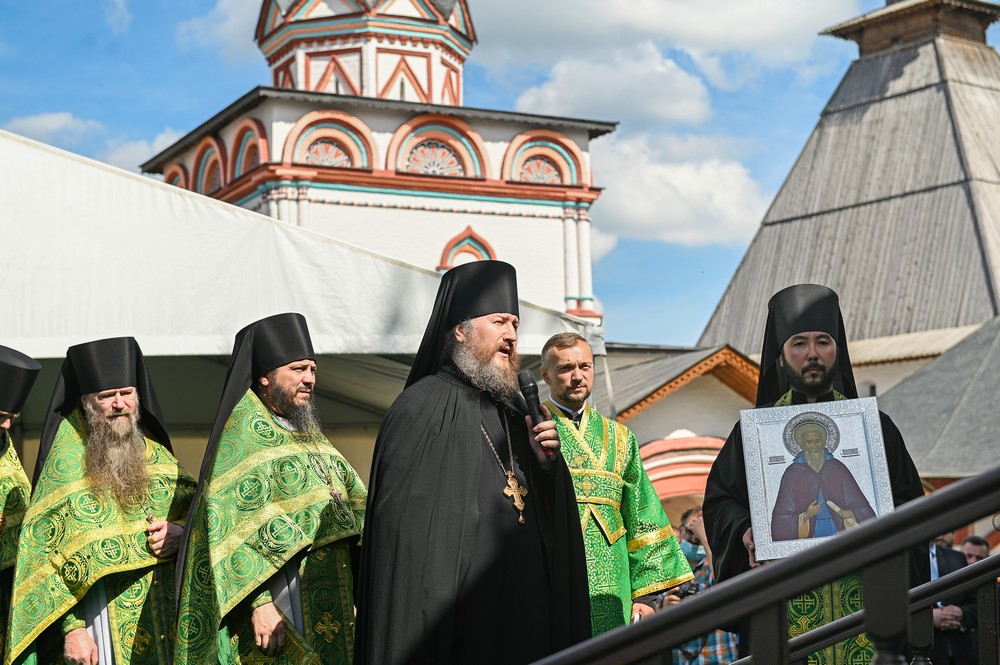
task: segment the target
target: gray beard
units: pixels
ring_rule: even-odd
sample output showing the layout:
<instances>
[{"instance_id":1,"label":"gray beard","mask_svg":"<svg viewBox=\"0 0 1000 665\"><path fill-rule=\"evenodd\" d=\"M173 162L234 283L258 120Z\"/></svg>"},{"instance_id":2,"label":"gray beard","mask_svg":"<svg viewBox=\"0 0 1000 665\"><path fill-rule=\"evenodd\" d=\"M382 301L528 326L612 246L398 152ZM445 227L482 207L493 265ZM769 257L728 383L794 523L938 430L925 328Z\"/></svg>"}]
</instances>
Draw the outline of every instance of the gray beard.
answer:
<instances>
[{"instance_id":1,"label":"gray beard","mask_svg":"<svg viewBox=\"0 0 1000 665\"><path fill-rule=\"evenodd\" d=\"M311 399L306 405L292 405L288 413L285 417L292 425L296 431L312 436L322 435L322 425L318 415L318 410L314 402Z\"/></svg>"},{"instance_id":2,"label":"gray beard","mask_svg":"<svg viewBox=\"0 0 1000 665\"><path fill-rule=\"evenodd\" d=\"M105 418L88 403L83 405L89 431L85 449L85 470L88 483L96 493L110 493L123 508L134 508L140 506L148 493L148 472L146 467L145 440L139 424L137 399L134 412L128 421L117 420L113 423Z\"/></svg>"},{"instance_id":3,"label":"gray beard","mask_svg":"<svg viewBox=\"0 0 1000 665\"><path fill-rule=\"evenodd\" d=\"M817 468L821 468L825 465L826 457L826 451L824 449L815 453L805 452L805 460L810 467Z\"/></svg>"},{"instance_id":4,"label":"gray beard","mask_svg":"<svg viewBox=\"0 0 1000 665\"><path fill-rule=\"evenodd\" d=\"M509 399L515 397L519 391L517 372L519 365L519 359L515 353L511 353L511 359L507 367L497 367L492 360L495 349L483 349L472 347L470 343L460 343L455 345L452 357L454 362L457 367L475 387L501 399L505 398Z\"/></svg>"},{"instance_id":5,"label":"gray beard","mask_svg":"<svg viewBox=\"0 0 1000 665\"><path fill-rule=\"evenodd\" d=\"M297 405L294 400L294 393L290 395L282 392L276 387L269 386L261 390L261 399L272 412L287 420L296 431L311 436L322 435L322 424L318 414L318 410L312 397L307 404Z\"/></svg>"}]
</instances>

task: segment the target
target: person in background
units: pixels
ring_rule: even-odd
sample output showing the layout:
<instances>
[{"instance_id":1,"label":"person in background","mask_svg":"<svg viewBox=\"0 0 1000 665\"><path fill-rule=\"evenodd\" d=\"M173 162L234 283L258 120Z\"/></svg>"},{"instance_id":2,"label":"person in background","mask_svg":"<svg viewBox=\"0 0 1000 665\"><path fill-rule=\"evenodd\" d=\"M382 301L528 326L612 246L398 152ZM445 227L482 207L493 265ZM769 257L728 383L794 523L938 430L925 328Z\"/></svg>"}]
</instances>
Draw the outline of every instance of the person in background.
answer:
<instances>
[{"instance_id":1,"label":"person in background","mask_svg":"<svg viewBox=\"0 0 1000 665\"><path fill-rule=\"evenodd\" d=\"M584 338L573 332L555 334L543 345L541 375L549 387L551 398L546 403L558 430L562 450L572 477L583 530L587 560L593 632L597 635L653 614L657 594L693 578L688 563L642 463L636 438L628 428L591 408L587 401L594 387L594 361L592 349Z\"/></svg>"},{"instance_id":2,"label":"person in background","mask_svg":"<svg viewBox=\"0 0 1000 665\"><path fill-rule=\"evenodd\" d=\"M195 482L172 455L169 438L155 390L139 345L131 336L94 341L70 347L55 385L41 437L30 505L24 517L15 570L5 663L65 663L69 665L119 665L173 662L175 560Z\"/></svg>"},{"instance_id":3,"label":"person in background","mask_svg":"<svg viewBox=\"0 0 1000 665\"><path fill-rule=\"evenodd\" d=\"M963 539L961 548L969 566L984 559L990 555L990 547L989 543L985 538L975 535L970 535Z\"/></svg>"},{"instance_id":4,"label":"person in background","mask_svg":"<svg viewBox=\"0 0 1000 665\"><path fill-rule=\"evenodd\" d=\"M708 545L702 514L702 507L698 505L684 512L681 518L678 530L682 549L694 574L694 579L673 590L661 595L662 606L667 607L680 603L682 599L704 591L715 585L712 552ZM738 659L738 644L736 635L720 629L716 629L673 650L674 662L680 665L726 665Z\"/></svg>"},{"instance_id":5,"label":"person in background","mask_svg":"<svg viewBox=\"0 0 1000 665\"><path fill-rule=\"evenodd\" d=\"M14 568L22 522L30 499L31 486L14 446L10 430L22 409L41 368L41 364L20 352L8 347L0 346L0 654L4 652L6 627L9 623L9 611Z\"/></svg>"}]
</instances>

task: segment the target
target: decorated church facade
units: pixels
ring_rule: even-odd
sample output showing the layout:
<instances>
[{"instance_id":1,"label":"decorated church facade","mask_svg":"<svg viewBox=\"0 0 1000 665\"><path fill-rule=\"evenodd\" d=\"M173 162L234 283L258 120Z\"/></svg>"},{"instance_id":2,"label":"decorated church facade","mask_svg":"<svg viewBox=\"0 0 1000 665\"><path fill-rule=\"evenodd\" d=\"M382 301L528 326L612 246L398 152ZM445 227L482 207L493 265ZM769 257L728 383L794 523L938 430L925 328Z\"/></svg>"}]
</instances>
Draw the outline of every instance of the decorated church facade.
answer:
<instances>
[{"instance_id":1,"label":"decorated church facade","mask_svg":"<svg viewBox=\"0 0 1000 665\"><path fill-rule=\"evenodd\" d=\"M477 40L467 0L264 0L254 37L271 70L271 84L252 90L141 166L144 172L161 174L168 183L222 200L425 269L441 271L467 261L496 258L511 262L518 270L522 299L597 322L602 318L593 294L590 209L601 193L591 174L590 141L614 131L616 123L463 107L463 67Z\"/></svg>"}]
</instances>

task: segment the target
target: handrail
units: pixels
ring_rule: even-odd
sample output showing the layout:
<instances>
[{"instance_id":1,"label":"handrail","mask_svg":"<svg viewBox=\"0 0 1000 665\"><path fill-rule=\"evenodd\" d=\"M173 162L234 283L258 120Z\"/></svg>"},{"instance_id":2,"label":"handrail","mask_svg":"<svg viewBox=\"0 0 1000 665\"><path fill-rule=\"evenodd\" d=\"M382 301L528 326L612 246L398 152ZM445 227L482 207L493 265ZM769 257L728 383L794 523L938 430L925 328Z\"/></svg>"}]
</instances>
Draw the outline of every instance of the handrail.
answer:
<instances>
[{"instance_id":1,"label":"handrail","mask_svg":"<svg viewBox=\"0 0 1000 665\"><path fill-rule=\"evenodd\" d=\"M1000 556L990 557L914 588L909 593L909 612L913 614L930 606L944 596L957 595L975 588L983 583L995 580L1000 574ZM789 641L789 654L792 661L803 658L813 652L833 645L862 632L865 612L862 610L814 629ZM754 657L748 656L735 661L730 665L752 665Z\"/></svg>"},{"instance_id":2,"label":"handrail","mask_svg":"<svg viewBox=\"0 0 1000 665\"><path fill-rule=\"evenodd\" d=\"M752 570L636 624L617 629L537 661L537 665L586 665L635 663L702 635L709 631L772 607L817 586L887 560L914 545L928 543L936 536L1000 510L1000 465L977 476L953 483L929 496L909 502L889 515L862 523L859 527L793 557Z\"/></svg>"}]
</instances>

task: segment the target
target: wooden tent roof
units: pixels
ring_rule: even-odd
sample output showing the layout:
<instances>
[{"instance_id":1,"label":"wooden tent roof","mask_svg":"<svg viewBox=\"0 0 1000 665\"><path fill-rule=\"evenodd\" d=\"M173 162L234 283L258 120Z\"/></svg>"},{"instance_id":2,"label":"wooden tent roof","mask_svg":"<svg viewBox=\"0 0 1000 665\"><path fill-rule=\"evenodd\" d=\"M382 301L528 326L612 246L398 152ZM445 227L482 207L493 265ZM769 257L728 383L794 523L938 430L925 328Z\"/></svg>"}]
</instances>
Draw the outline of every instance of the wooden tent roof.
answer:
<instances>
[{"instance_id":1,"label":"wooden tent roof","mask_svg":"<svg viewBox=\"0 0 1000 665\"><path fill-rule=\"evenodd\" d=\"M758 353L769 297L778 290L794 283L811 282L828 285L839 293L850 341L980 324L1000 313L997 290L1000 279L1000 55L981 38L959 37L937 28L932 34L916 33L913 42L901 31L902 42L855 60L823 112L818 124L780 190L699 341L699 347L728 343L745 353ZM969 9L952 0L906 0L876 11L879 30L891 30L893 17L906 22L918 4L923 10L970 11L981 21L985 7L1000 11L1000 6L979 2Z\"/></svg>"},{"instance_id":2,"label":"wooden tent roof","mask_svg":"<svg viewBox=\"0 0 1000 665\"><path fill-rule=\"evenodd\" d=\"M1000 411L996 407L996 396L1000 388L1000 316L987 323L963 341L885 393L879 400L880 408L891 416L901 430L908 450L923 478L961 478L976 475L992 463L996 434L1000 429Z\"/></svg>"}]
</instances>

